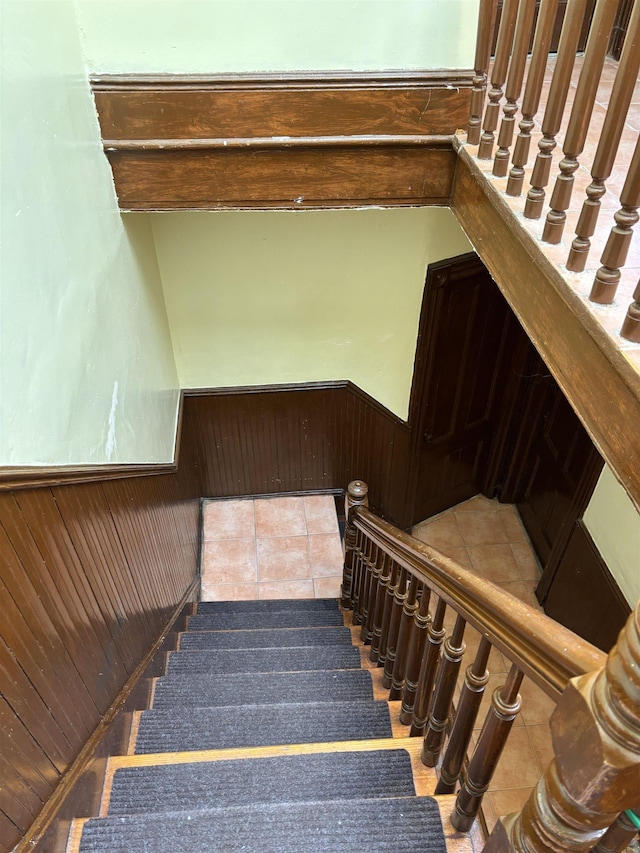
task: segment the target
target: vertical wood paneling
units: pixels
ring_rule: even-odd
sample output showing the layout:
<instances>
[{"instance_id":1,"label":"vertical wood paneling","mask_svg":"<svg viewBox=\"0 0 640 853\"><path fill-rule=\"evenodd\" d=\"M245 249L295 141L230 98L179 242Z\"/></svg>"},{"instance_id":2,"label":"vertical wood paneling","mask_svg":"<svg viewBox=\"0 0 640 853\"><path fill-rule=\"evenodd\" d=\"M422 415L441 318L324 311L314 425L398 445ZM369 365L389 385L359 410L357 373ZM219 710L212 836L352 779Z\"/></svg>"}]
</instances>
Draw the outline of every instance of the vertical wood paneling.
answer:
<instances>
[{"instance_id":1,"label":"vertical wood paneling","mask_svg":"<svg viewBox=\"0 0 640 853\"><path fill-rule=\"evenodd\" d=\"M195 460L186 427L178 473L17 490L0 494L0 852L12 849L31 824L177 606L197 574L199 493Z\"/></svg>"}]
</instances>

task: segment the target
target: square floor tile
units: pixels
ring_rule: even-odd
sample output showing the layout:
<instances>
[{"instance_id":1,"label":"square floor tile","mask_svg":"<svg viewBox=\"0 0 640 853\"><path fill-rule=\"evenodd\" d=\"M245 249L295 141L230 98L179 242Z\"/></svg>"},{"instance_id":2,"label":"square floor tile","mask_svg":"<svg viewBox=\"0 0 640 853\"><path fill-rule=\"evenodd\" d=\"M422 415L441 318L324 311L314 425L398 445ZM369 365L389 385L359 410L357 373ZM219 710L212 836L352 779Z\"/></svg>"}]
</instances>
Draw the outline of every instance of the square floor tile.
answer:
<instances>
[{"instance_id":1,"label":"square floor tile","mask_svg":"<svg viewBox=\"0 0 640 853\"><path fill-rule=\"evenodd\" d=\"M202 579L208 583L239 583L256 582L256 551L254 539L208 541L204 543L203 553Z\"/></svg>"},{"instance_id":2,"label":"square floor tile","mask_svg":"<svg viewBox=\"0 0 640 853\"><path fill-rule=\"evenodd\" d=\"M310 567L308 541L307 536L289 536L289 537L257 539L258 582L307 578L310 577Z\"/></svg>"},{"instance_id":3,"label":"square floor tile","mask_svg":"<svg viewBox=\"0 0 640 853\"><path fill-rule=\"evenodd\" d=\"M463 547L465 544L463 540L454 514L444 514L433 519L422 522L414 527L412 531L412 535L420 540L447 554L450 547Z\"/></svg>"},{"instance_id":4,"label":"square floor tile","mask_svg":"<svg viewBox=\"0 0 640 853\"><path fill-rule=\"evenodd\" d=\"M342 573L343 563L343 556L341 543L338 533L326 534L311 535L308 537L310 564L310 574L314 577L336 576Z\"/></svg>"},{"instance_id":5,"label":"square floor tile","mask_svg":"<svg viewBox=\"0 0 640 853\"><path fill-rule=\"evenodd\" d=\"M314 577L313 582L315 597L318 598L337 598L340 596L340 592L342 580L342 576L326 577Z\"/></svg>"},{"instance_id":6,"label":"square floor tile","mask_svg":"<svg viewBox=\"0 0 640 853\"><path fill-rule=\"evenodd\" d=\"M520 691L522 699L522 706L521 715L528 726L543 724L548 722L556 706L554 700L547 696L535 683L526 677L522 684Z\"/></svg>"},{"instance_id":7,"label":"square floor tile","mask_svg":"<svg viewBox=\"0 0 640 853\"><path fill-rule=\"evenodd\" d=\"M201 588L201 601L208 601L254 600L257 598L257 583L221 584L215 583L203 580Z\"/></svg>"},{"instance_id":8,"label":"square floor tile","mask_svg":"<svg viewBox=\"0 0 640 853\"><path fill-rule=\"evenodd\" d=\"M204 540L247 539L255 536L254 502L250 500L224 500L222 501L205 501L203 509L203 530Z\"/></svg>"},{"instance_id":9,"label":"square floor tile","mask_svg":"<svg viewBox=\"0 0 640 853\"><path fill-rule=\"evenodd\" d=\"M501 519L501 513L492 511L486 512L460 513L456 511L456 516L459 530L463 540L463 544L469 547L480 545L486 545L505 544L509 542L506 532Z\"/></svg>"},{"instance_id":10,"label":"square floor tile","mask_svg":"<svg viewBox=\"0 0 640 853\"><path fill-rule=\"evenodd\" d=\"M525 580L539 580L542 573L540 565L531 546L527 543L511 543L511 549L518 566L521 577Z\"/></svg>"},{"instance_id":11,"label":"square floor tile","mask_svg":"<svg viewBox=\"0 0 640 853\"><path fill-rule=\"evenodd\" d=\"M334 497L330 495L316 495L303 497L307 531L310 534L327 534L339 532L335 502Z\"/></svg>"},{"instance_id":12,"label":"square floor tile","mask_svg":"<svg viewBox=\"0 0 640 853\"><path fill-rule=\"evenodd\" d=\"M258 538L279 537L288 537L306 535L307 531L304 507L304 499L300 497L289 497L287 498L280 498L260 499L255 501L256 534Z\"/></svg>"},{"instance_id":13,"label":"square floor tile","mask_svg":"<svg viewBox=\"0 0 640 853\"><path fill-rule=\"evenodd\" d=\"M314 597L314 585L311 579L305 580L275 581L258 584L258 599L306 599Z\"/></svg>"},{"instance_id":14,"label":"square floor tile","mask_svg":"<svg viewBox=\"0 0 640 853\"><path fill-rule=\"evenodd\" d=\"M474 570L483 578L496 583L512 582L521 580L520 572L512 551L510 545L506 544L491 544L470 546L468 550Z\"/></svg>"},{"instance_id":15,"label":"square floor tile","mask_svg":"<svg viewBox=\"0 0 640 853\"><path fill-rule=\"evenodd\" d=\"M510 732L506 747L498 763L489 787L489 791L501 791L518 788L530 788L536 785L540 776L540 771L537 756L529 739L526 727L514 727Z\"/></svg>"},{"instance_id":16,"label":"square floor tile","mask_svg":"<svg viewBox=\"0 0 640 853\"><path fill-rule=\"evenodd\" d=\"M518 512L515 506L511 505L500 505L499 510L499 516L509 543L523 543L528 545L529 541Z\"/></svg>"}]
</instances>

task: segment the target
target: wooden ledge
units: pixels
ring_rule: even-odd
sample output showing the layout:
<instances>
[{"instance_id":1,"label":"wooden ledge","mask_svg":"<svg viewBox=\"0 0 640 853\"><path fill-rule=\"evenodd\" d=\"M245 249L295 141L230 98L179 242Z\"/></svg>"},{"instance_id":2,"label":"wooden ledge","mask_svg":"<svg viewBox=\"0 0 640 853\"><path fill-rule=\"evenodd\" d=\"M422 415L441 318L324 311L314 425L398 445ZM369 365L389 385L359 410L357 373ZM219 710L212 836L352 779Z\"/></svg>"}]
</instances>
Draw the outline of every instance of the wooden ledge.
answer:
<instances>
[{"instance_id":1,"label":"wooden ledge","mask_svg":"<svg viewBox=\"0 0 640 853\"><path fill-rule=\"evenodd\" d=\"M640 509L640 430L640 375L626 358L614 339L609 335L580 298L565 281L557 267L547 258L542 247L522 225L505 200L486 178L468 151L460 147L452 194L452 209L481 259L488 269L588 432L599 451L614 471L636 505Z\"/></svg>"},{"instance_id":2,"label":"wooden ledge","mask_svg":"<svg viewBox=\"0 0 640 853\"><path fill-rule=\"evenodd\" d=\"M221 75L216 77L126 76L94 78L92 82L105 150L111 165L122 210L288 209L385 205L448 204L455 165L452 137L466 119L472 72L455 70L410 73L331 73L284 75Z\"/></svg>"}]
</instances>

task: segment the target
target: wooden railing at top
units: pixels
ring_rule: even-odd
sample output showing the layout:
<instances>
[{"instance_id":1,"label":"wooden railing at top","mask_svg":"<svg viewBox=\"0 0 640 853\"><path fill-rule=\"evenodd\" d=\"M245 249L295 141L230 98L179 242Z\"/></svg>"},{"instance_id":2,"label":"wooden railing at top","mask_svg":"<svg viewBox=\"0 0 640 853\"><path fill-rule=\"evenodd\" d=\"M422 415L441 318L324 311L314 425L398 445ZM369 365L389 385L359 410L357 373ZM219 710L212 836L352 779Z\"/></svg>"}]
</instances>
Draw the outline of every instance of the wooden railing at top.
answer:
<instances>
[{"instance_id":1,"label":"wooden railing at top","mask_svg":"<svg viewBox=\"0 0 640 853\"><path fill-rule=\"evenodd\" d=\"M568 0L547 103L543 115L538 115L545 70L548 62L553 24L558 11L558 0L541 0L537 17L534 0L504 0L488 93L487 84L498 0L480 0L473 87L467 142L478 147L478 159L494 159L493 175L505 176L511 159L506 195L520 196L530 153L531 132L538 121L542 130L523 216L536 220L542 216L557 139L565 114L578 43L587 7L587 0ZM591 178L566 263L568 271L584 272L607 183L610 179L640 69L640 0L630 0L632 8L617 71L595 155L590 166ZM563 153L545 221L542 240L553 245L561 241L572 197L575 177L585 145L608 46L616 20L620 0L597 0L590 28L585 55L563 143ZM591 288L590 301L604 305L613 303L630 247L640 205L640 136L629 166L614 223ZM640 280L620 331L622 338L640 344ZM526 75L518 137L512 150L514 130ZM503 112L497 151L493 151L501 103ZM527 72L525 76L529 45L533 35L533 47Z\"/></svg>"},{"instance_id":2,"label":"wooden railing at top","mask_svg":"<svg viewBox=\"0 0 640 853\"><path fill-rule=\"evenodd\" d=\"M361 641L371 645L370 659L384 668L383 685L390 689L390 699L402 699L400 721L411 726L411 736L423 736L422 762L431 767L441 762L437 794L458 792L452 822L459 831L468 831L475 820L514 721L520 709L519 687L525 674L558 703L551 725L556 756L522 813L499 820L484 849L489 853L592 850L601 838L628 841L629 826L619 814L640 804L640 604L608 656L533 608L373 514L367 507L367 485L355 480L348 487L346 503L345 557L341 604L353 612L353 623L361 626ZM488 676L487 663L493 645L512 663L504 685L496 690L472 756L464 764ZM459 670L465 650L464 633L468 623L481 635L474 660L467 668L455 713L453 699ZM457 614L449 637L444 626L447 606ZM624 846L601 846L602 850L623 850Z\"/></svg>"}]
</instances>

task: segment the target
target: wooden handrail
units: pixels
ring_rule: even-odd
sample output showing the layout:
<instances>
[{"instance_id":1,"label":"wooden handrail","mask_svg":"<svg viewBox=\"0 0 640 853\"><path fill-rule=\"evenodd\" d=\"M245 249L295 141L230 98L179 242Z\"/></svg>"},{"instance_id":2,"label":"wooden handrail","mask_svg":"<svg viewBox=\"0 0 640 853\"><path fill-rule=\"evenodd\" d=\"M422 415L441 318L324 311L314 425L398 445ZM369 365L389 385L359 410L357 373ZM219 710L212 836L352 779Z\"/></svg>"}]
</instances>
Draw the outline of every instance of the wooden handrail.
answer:
<instances>
[{"instance_id":1,"label":"wooden handrail","mask_svg":"<svg viewBox=\"0 0 640 853\"><path fill-rule=\"evenodd\" d=\"M350 520L352 524L420 582L425 584L501 651L547 694L557 700L573 677L601 668L606 661L606 654L537 610L468 570L430 546L415 539L362 506L351 509Z\"/></svg>"}]
</instances>

